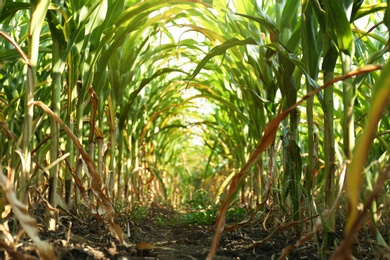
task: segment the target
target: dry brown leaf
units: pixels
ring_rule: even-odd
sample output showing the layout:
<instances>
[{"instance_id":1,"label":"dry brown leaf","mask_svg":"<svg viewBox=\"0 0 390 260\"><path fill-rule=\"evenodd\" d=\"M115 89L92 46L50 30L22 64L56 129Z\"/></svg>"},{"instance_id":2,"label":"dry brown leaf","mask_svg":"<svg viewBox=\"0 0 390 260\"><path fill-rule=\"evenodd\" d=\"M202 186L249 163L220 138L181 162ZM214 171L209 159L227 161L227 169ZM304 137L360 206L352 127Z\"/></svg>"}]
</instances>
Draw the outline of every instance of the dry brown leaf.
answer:
<instances>
[{"instance_id":1,"label":"dry brown leaf","mask_svg":"<svg viewBox=\"0 0 390 260\"><path fill-rule=\"evenodd\" d=\"M1 164L0 167L0 183L4 190L8 201L11 206L13 210L14 214L25 231L32 240L36 247L39 255L41 259L46 260L53 260L57 259L54 249L50 244L40 239L39 234L38 225L35 219L29 215L28 211L26 210L26 206L17 199L14 187L12 181L10 180L3 174Z\"/></svg>"},{"instance_id":2,"label":"dry brown leaf","mask_svg":"<svg viewBox=\"0 0 390 260\"><path fill-rule=\"evenodd\" d=\"M13 247L9 246L2 240L0 240L0 249L2 249L6 252L7 252L9 256L11 259L26 260L36 260L36 258L32 256L15 251L15 250Z\"/></svg>"},{"instance_id":3,"label":"dry brown leaf","mask_svg":"<svg viewBox=\"0 0 390 260\"><path fill-rule=\"evenodd\" d=\"M138 243L137 245L136 243L136 248L142 250L149 250L153 249L162 250L177 251L177 250L172 248L166 247L156 246L150 243Z\"/></svg>"},{"instance_id":4,"label":"dry brown leaf","mask_svg":"<svg viewBox=\"0 0 390 260\"><path fill-rule=\"evenodd\" d=\"M102 183L101 177L97 172L97 168L94 162L87 152L84 149L82 145L78 139L69 128L50 108L40 101L36 101L34 104L38 105L56 121L60 125L67 135L71 138L82 157L83 160L87 167L88 172L92 179L90 180L91 184L91 189L97 201L97 204L104 213L103 217L108 224L112 236L116 238L120 243L123 243L123 233L121 229L115 224L114 219L114 211L111 200L105 195L101 187ZM92 203L87 206L92 206ZM97 208L97 213L99 210Z\"/></svg>"},{"instance_id":5,"label":"dry brown leaf","mask_svg":"<svg viewBox=\"0 0 390 260\"><path fill-rule=\"evenodd\" d=\"M313 230L304 235L293 245L288 246L283 249L282 252L281 257L280 255L279 260L281 260L286 259L289 254L294 250L313 237L320 229L322 225L322 221L320 215L317 219L316 223Z\"/></svg>"}]
</instances>

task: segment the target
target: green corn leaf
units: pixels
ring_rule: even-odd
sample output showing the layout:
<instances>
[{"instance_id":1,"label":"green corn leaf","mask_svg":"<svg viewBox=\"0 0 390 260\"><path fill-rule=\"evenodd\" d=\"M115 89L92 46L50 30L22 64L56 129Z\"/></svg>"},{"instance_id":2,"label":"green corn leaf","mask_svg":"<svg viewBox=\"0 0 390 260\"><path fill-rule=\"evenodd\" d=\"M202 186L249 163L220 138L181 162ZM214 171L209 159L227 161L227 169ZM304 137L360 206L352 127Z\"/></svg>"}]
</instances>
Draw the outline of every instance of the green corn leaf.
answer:
<instances>
[{"instance_id":1,"label":"green corn leaf","mask_svg":"<svg viewBox=\"0 0 390 260\"><path fill-rule=\"evenodd\" d=\"M389 30L390 30L390 5L388 4L387 4L385 12L384 23Z\"/></svg>"},{"instance_id":2,"label":"green corn leaf","mask_svg":"<svg viewBox=\"0 0 390 260\"><path fill-rule=\"evenodd\" d=\"M253 45L257 44L255 40L253 38L249 38L242 40L240 40L236 38L233 38L228 40L222 44L213 48L200 62L192 74L189 80L191 80L195 78L197 74L201 71L201 69L205 67L206 63L211 59L216 56L225 54L228 49L238 46L242 45L253 44Z\"/></svg>"},{"instance_id":3,"label":"green corn leaf","mask_svg":"<svg viewBox=\"0 0 390 260\"><path fill-rule=\"evenodd\" d=\"M143 79L137 89L130 94L129 100L124 107L123 112L120 117L119 120L119 126L123 128L123 127L128 115L127 114L129 110L130 112L131 107L134 106L134 101L138 95L145 86L146 85L154 79L164 74L166 74L172 72L178 72L185 73L185 72L179 69L171 68L164 68L160 70L159 70L153 74L150 78L147 78Z\"/></svg>"},{"instance_id":4,"label":"green corn leaf","mask_svg":"<svg viewBox=\"0 0 390 260\"><path fill-rule=\"evenodd\" d=\"M270 17L259 10L257 14L259 16L258 17L237 13L235 14L244 17L257 22L261 25L263 25L269 32L272 40L273 39L275 40L273 41L281 42L280 39L280 31L277 27L275 23Z\"/></svg>"},{"instance_id":5,"label":"green corn leaf","mask_svg":"<svg viewBox=\"0 0 390 260\"><path fill-rule=\"evenodd\" d=\"M324 1L326 9L326 16L327 24L326 29L330 37L333 41L337 43L337 47L338 47L340 51L345 53L352 57L353 57L354 53L354 40L352 32L350 23L348 18L346 12L341 4L337 1L328 0Z\"/></svg>"},{"instance_id":6,"label":"green corn leaf","mask_svg":"<svg viewBox=\"0 0 390 260\"><path fill-rule=\"evenodd\" d=\"M364 1L365 0L354 0L353 2L353 6L350 18L350 22L352 22L355 18L356 15Z\"/></svg>"},{"instance_id":7,"label":"green corn leaf","mask_svg":"<svg viewBox=\"0 0 390 260\"><path fill-rule=\"evenodd\" d=\"M363 5L358 9L356 13L353 17L353 21L357 20L365 16L376 13L381 12L387 9L387 3L377 3L379 4L367 5Z\"/></svg>"},{"instance_id":8,"label":"green corn leaf","mask_svg":"<svg viewBox=\"0 0 390 260\"><path fill-rule=\"evenodd\" d=\"M5 1L5 3L1 6L0 7L0 23L3 23L5 19L9 18L13 16L15 12L22 10L25 10L30 9L31 6L30 3L17 2Z\"/></svg>"},{"instance_id":9,"label":"green corn leaf","mask_svg":"<svg viewBox=\"0 0 390 260\"><path fill-rule=\"evenodd\" d=\"M91 40L91 51L95 50L98 46L101 39L102 34L105 29L111 27L115 21L120 15L123 12L124 8L124 0L109 0L107 4L108 6L107 14L104 19L103 23L98 26L93 30Z\"/></svg>"},{"instance_id":10,"label":"green corn leaf","mask_svg":"<svg viewBox=\"0 0 390 260\"><path fill-rule=\"evenodd\" d=\"M309 74L306 70L306 68L303 62L297 57L293 54L288 52L281 44L275 43L271 43L273 44L268 44L264 45L264 47L277 52L282 55L295 65L300 68L306 77L306 79L310 85L314 88L318 88L319 86L316 81L311 78Z\"/></svg>"},{"instance_id":11,"label":"green corn leaf","mask_svg":"<svg viewBox=\"0 0 390 260\"><path fill-rule=\"evenodd\" d=\"M66 44L65 36L62 29L61 30L61 25L58 20L56 15L55 14L52 10L48 10L47 15L47 19L46 19L49 25L51 32L51 34L53 41L57 42L61 47L61 48L65 48Z\"/></svg>"},{"instance_id":12,"label":"green corn leaf","mask_svg":"<svg viewBox=\"0 0 390 260\"><path fill-rule=\"evenodd\" d=\"M290 52L295 53L296 51L299 47L301 43L301 33L302 35L301 29L301 25L298 23L297 23L290 37L285 46ZM312 45L314 46L310 46L314 49L316 49L316 44Z\"/></svg>"},{"instance_id":13,"label":"green corn leaf","mask_svg":"<svg viewBox=\"0 0 390 260\"><path fill-rule=\"evenodd\" d=\"M300 0L290 0L288 1L287 1L285 6L284 6L281 18L281 28L290 28L295 25L295 24L297 20L297 12L301 2Z\"/></svg>"},{"instance_id":14,"label":"green corn leaf","mask_svg":"<svg viewBox=\"0 0 390 260\"><path fill-rule=\"evenodd\" d=\"M1 63L6 62L13 62L19 59L20 57L20 55L17 50L13 49L0 49L0 61ZM51 49L47 47L40 47L39 49L39 53L43 53L48 54L46 53L51 53ZM27 47L24 47L20 49L25 53L29 52L28 51Z\"/></svg>"},{"instance_id":15,"label":"green corn leaf","mask_svg":"<svg viewBox=\"0 0 390 260\"><path fill-rule=\"evenodd\" d=\"M316 25L314 21L314 15L313 4L309 1L304 1L302 8L303 15L302 20L303 18L302 25L302 51L304 58L307 70L310 76L314 79L317 77L319 68L318 67L319 53L317 45L318 38L318 34L316 31Z\"/></svg>"}]
</instances>

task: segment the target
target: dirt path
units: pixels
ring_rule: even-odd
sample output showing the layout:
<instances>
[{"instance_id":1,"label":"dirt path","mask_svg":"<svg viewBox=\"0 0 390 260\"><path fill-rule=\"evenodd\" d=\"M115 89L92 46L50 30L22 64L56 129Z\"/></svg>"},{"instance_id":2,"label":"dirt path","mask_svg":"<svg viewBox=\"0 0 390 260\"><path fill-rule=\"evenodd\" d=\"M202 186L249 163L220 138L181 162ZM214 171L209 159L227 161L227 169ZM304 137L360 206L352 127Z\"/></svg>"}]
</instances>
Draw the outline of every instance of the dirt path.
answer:
<instances>
[{"instance_id":1,"label":"dirt path","mask_svg":"<svg viewBox=\"0 0 390 260\"><path fill-rule=\"evenodd\" d=\"M43 225L40 235L42 239L51 243L60 259L123 259L159 259L163 260L182 259L205 259L211 244L214 234L214 228L210 225L185 225L176 223L172 224L162 223L161 219L168 221L175 213L164 210L154 210L137 223L123 213L117 220L125 233L125 239L129 245L120 245L107 233L102 223L93 217L82 219L69 216L61 217L59 221L59 227L57 231L45 231ZM238 259L278 259L282 251L286 246L294 244L301 236L293 229L285 229L275 233L270 239L252 248L244 249L250 247L254 242L264 240L271 232L264 229L261 221L253 221L250 226L241 227L235 230L224 232L216 258L217 260ZM381 252L374 248L375 241L368 232L362 231L363 235L357 247L359 259L390 259L390 252ZM312 239L290 254L288 259L321 259L317 245L321 244L321 234L319 234L316 242ZM19 245L14 252L14 259L38 259L38 257L30 240L19 241ZM3 252L7 251L12 254L12 247L7 247L3 241L0 245L0 259L4 259L8 255ZM343 234L340 230L337 238ZM390 234L384 231L385 236ZM40 218L36 216L39 222Z\"/></svg>"}]
</instances>

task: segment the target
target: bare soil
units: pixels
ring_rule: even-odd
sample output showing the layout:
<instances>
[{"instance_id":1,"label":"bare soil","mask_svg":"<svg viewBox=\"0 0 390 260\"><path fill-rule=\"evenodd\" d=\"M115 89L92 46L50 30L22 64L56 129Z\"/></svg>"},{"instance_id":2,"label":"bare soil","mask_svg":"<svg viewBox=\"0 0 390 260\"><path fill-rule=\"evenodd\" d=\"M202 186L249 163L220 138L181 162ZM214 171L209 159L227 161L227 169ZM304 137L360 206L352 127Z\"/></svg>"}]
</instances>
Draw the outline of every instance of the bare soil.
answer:
<instances>
[{"instance_id":1,"label":"bare soil","mask_svg":"<svg viewBox=\"0 0 390 260\"><path fill-rule=\"evenodd\" d=\"M205 259L209 250L214 234L214 227L210 225L181 224L175 220L179 214L171 210L158 208L148 210L147 215L137 222L125 213L118 215L116 221L122 228L125 234L125 239L129 245L125 246L120 244L108 234L102 222L94 217L87 214L82 217L73 215L59 217L58 230L49 232L41 223L40 237L54 246L59 259L69 260L74 259L162 259ZM247 226L238 226L223 233L218 251L215 260L236 259L278 259L282 251L286 246L293 245L300 239L302 232L297 232L297 227L293 225L284 229L270 228L265 231L264 219L253 219ZM390 259L390 249L379 247L369 229L362 229L355 251L357 259ZM321 259L319 247L322 242L321 230L315 238L308 241L289 254L288 259ZM14 259L39 259L30 240L22 239L14 252L10 252ZM0 259L4 259L11 254L4 252L10 250L0 244ZM390 233L384 225L381 234L389 241ZM336 233L336 244L340 243L342 236L342 232L340 228ZM42 220L41 214L34 214L40 224ZM323 258L329 258L332 252L323 253ZM264 241L253 246L255 242ZM267 223L275 222L270 219Z\"/></svg>"}]
</instances>

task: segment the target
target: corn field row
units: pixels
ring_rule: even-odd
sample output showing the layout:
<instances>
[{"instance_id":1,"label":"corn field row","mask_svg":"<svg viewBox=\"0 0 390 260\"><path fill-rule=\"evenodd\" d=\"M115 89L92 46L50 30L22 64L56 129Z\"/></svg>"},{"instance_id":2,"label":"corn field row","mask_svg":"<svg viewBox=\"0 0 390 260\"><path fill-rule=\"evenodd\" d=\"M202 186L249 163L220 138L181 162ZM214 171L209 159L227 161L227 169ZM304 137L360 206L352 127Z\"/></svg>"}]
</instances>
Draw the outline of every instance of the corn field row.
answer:
<instances>
[{"instance_id":1,"label":"corn field row","mask_svg":"<svg viewBox=\"0 0 390 260\"><path fill-rule=\"evenodd\" d=\"M65 0L18 2L2 0L0 4L0 182L3 189L0 205L4 212L12 209L22 227L38 246L41 257L52 258L52 248L40 240L28 214L28 207L45 200L47 225L55 229L59 208L69 211L83 205L105 222L113 237L123 242L122 229L115 223L113 203L119 202L129 208L140 205L182 208L202 189L219 208L215 235L208 258L214 258L225 224L226 211L230 207L244 207L256 212L275 208L286 221L299 221L319 215L325 234L324 249L334 245L334 232L337 218L344 219L345 239L333 256L336 260L352 254L353 239L366 218L371 218L375 226L380 217L380 211L388 212L390 193L389 170L390 132L389 107L390 88L389 37L390 15L387 2L370 0L301 0L256 1L192 0L109 0L87 1ZM377 243L383 246L390 242L375 228ZM312 223L312 230L318 229L317 224Z\"/></svg>"}]
</instances>

